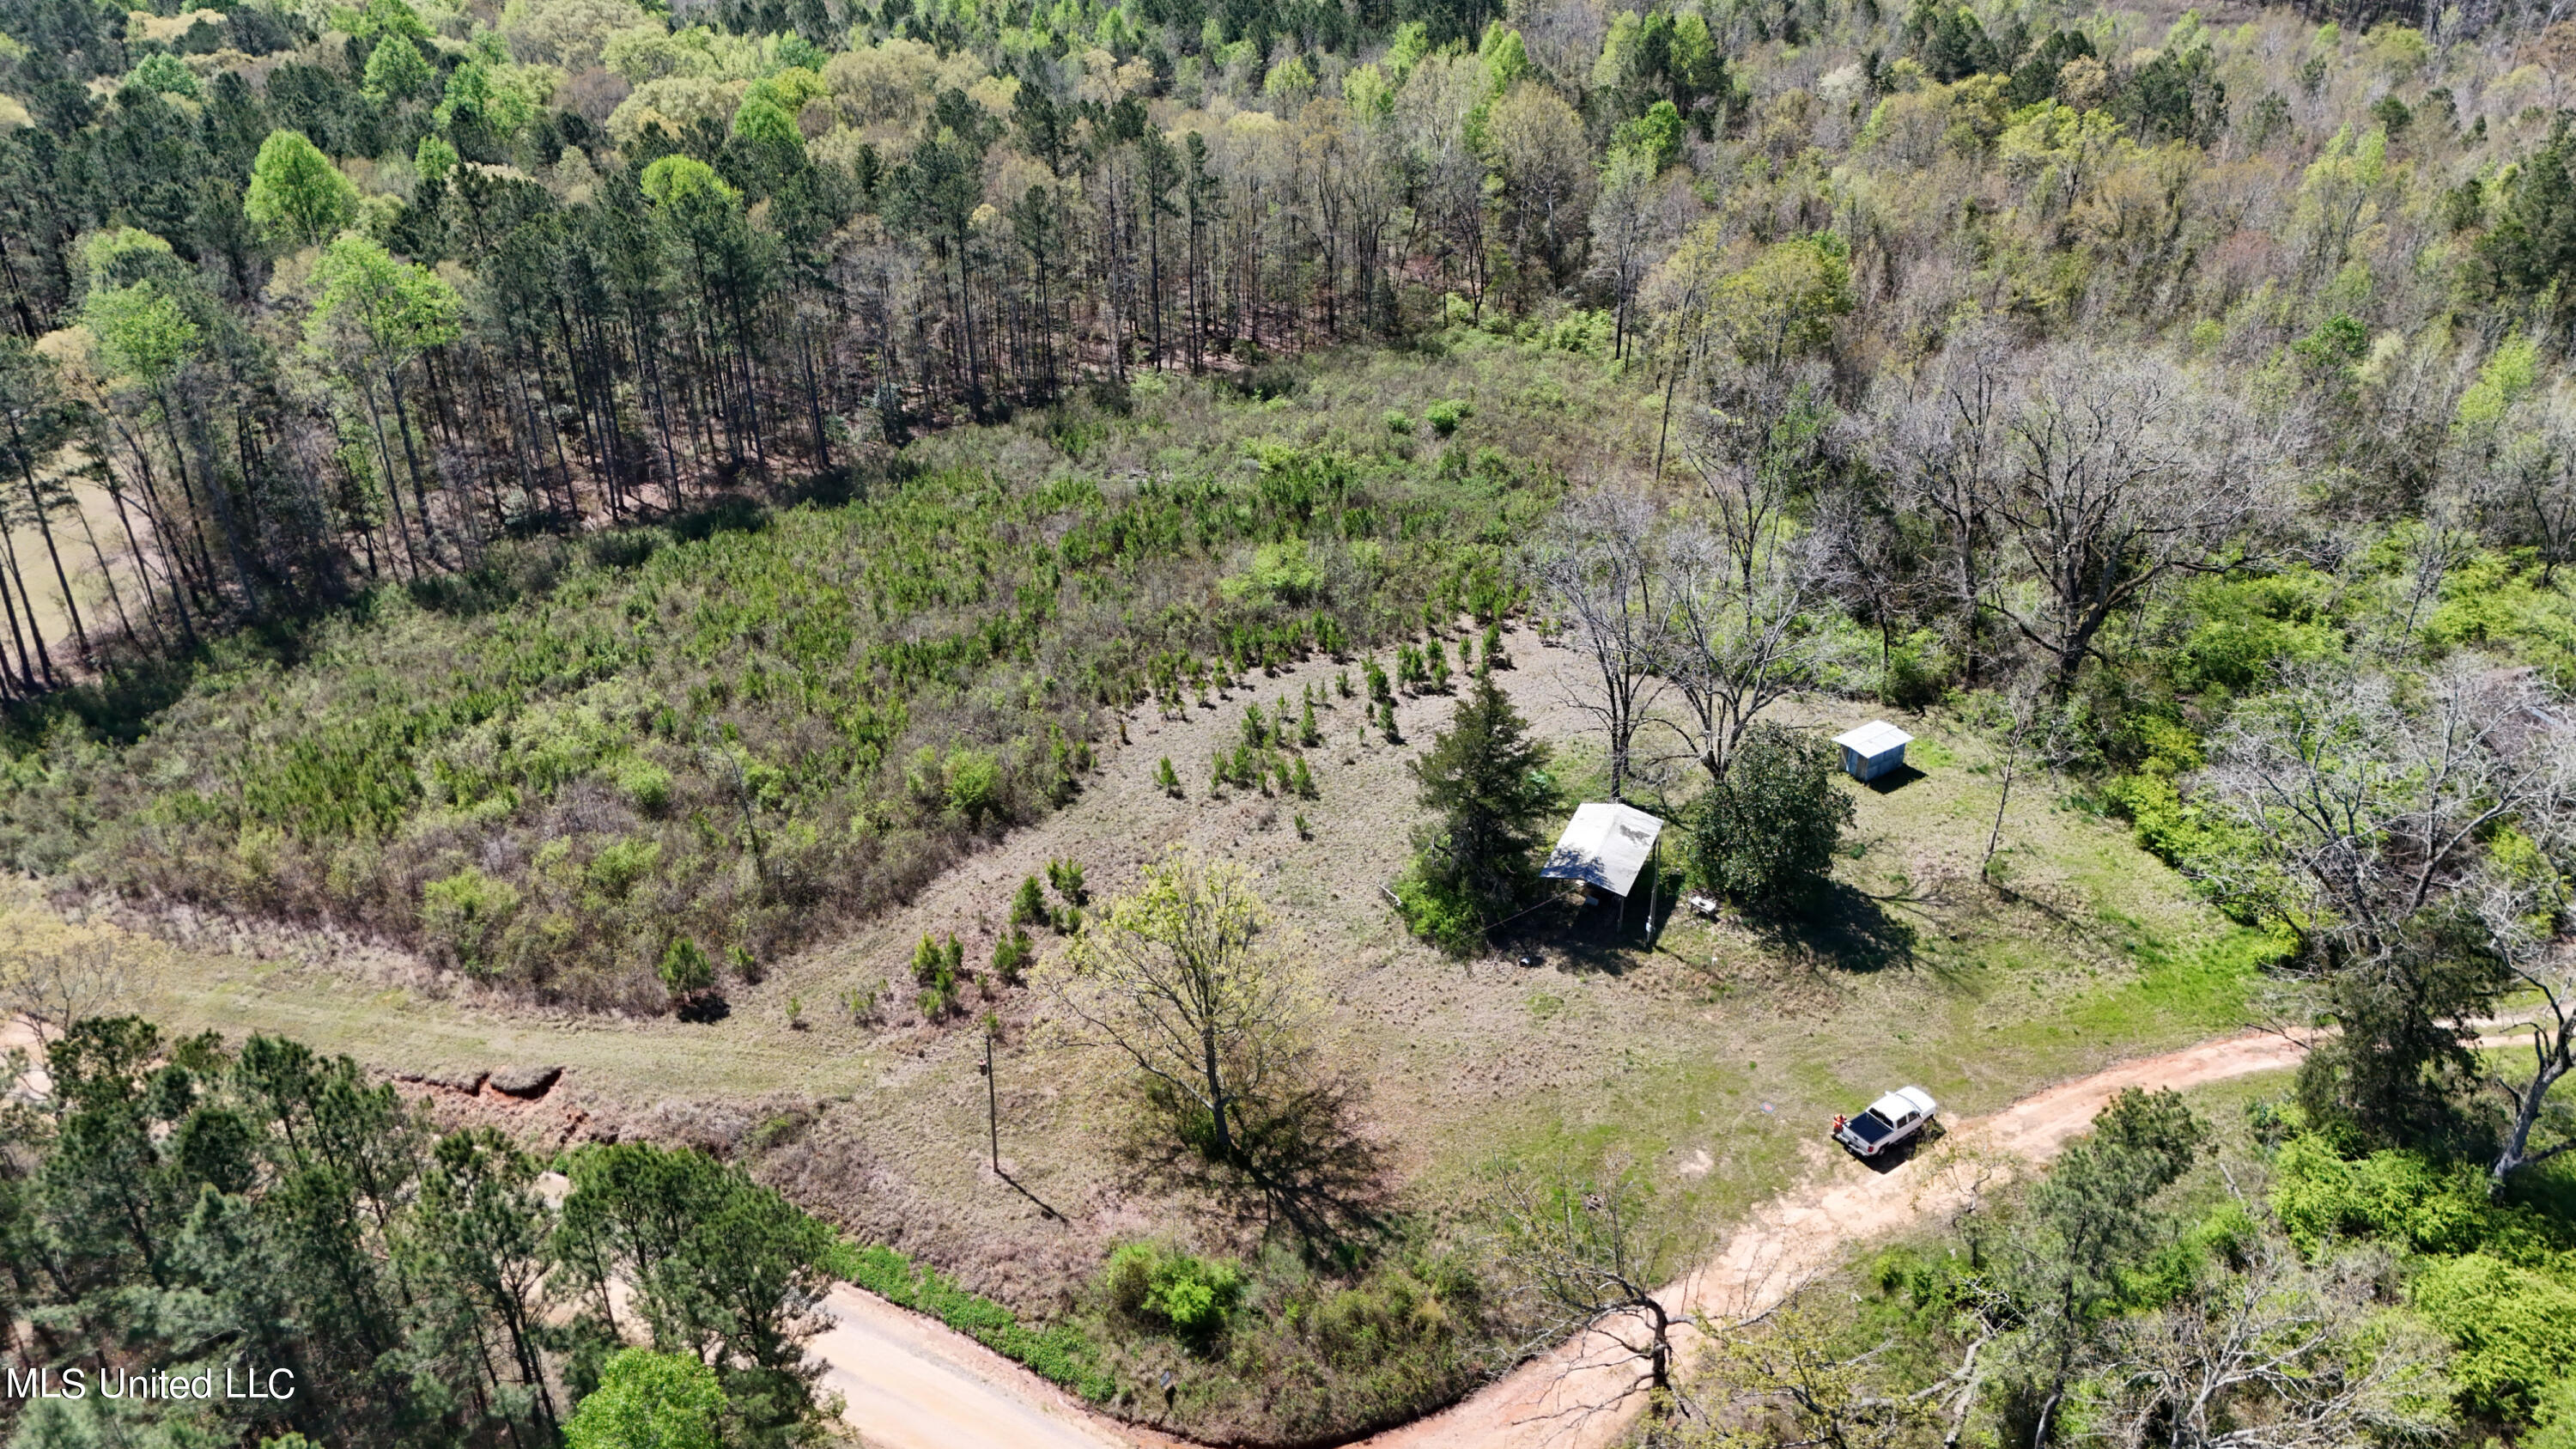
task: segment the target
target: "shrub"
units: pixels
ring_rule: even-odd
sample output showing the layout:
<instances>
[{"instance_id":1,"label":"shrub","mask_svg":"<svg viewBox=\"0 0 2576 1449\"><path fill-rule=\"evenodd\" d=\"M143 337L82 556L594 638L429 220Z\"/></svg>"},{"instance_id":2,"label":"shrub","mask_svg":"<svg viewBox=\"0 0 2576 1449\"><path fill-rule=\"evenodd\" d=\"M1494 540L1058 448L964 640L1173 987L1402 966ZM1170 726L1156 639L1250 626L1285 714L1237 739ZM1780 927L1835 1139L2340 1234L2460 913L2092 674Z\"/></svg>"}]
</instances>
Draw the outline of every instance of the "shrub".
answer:
<instances>
[{"instance_id":1,"label":"shrub","mask_svg":"<svg viewBox=\"0 0 2576 1449\"><path fill-rule=\"evenodd\" d=\"M499 967L493 948L520 903L519 891L506 882L491 877L469 865L450 876L428 883L423 889L422 920L425 933L451 955L460 968L477 977L492 974Z\"/></svg>"},{"instance_id":2,"label":"shrub","mask_svg":"<svg viewBox=\"0 0 2576 1449\"><path fill-rule=\"evenodd\" d=\"M1242 1295L1245 1279L1240 1265L1232 1260L1197 1256L1133 1242L1115 1250L1103 1272L1102 1292L1112 1310L1203 1349L1223 1332Z\"/></svg>"},{"instance_id":3,"label":"shrub","mask_svg":"<svg viewBox=\"0 0 2576 1449\"><path fill-rule=\"evenodd\" d=\"M1945 689L1954 664L1937 632L1920 628L1893 642L1887 651L1879 692L1882 701L1902 708L1919 709L1937 702Z\"/></svg>"},{"instance_id":4,"label":"shrub","mask_svg":"<svg viewBox=\"0 0 2576 1449\"><path fill-rule=\"evenodd\" d=\"M1049 912L1042 888L1035 876L1026 876L1016 892L1010 908L1009 923L1014 926L1023 926L1045 923L1049 918Z\"/></svg>"},{"instance_id":5,"label":"shrub","mask_svg":"<svg viewBox=\"0 0 2576 1449\"><path fill-rule=\"evenodd\" d=\"M948 810L971 827L981 824L985 816L996 809L1000 800L1000 769L998 761L992 753L959 747L950 751L944 763L945 798Z\"/></svg>"},{"instance_id":6,"label":"shrub","mask_svg":"<svg viewBox=\"0 0 2576 1449\"><path fill-rule=\"evenodd\" d=\"M2472 1163L2441 1164L2411 1149L2387 1149L2356 1161L2344 1160L2325 1137L2308 1133L2291 1139L2276 1153L2270 1203L2293 1242L2304 1254L2315 1255L2335 1239L2376 1238L2422 1253L2457 1254L2486 1250L2511 1258L2537 1261L2548 1254L2547 1241L2523 1212L2490 1203L2485 1175Z\"/></svg>"},{"instance_id":7,"label":"shrub","mask_svg":"<svg viewBox=\"0 0 2576 1449\"><path fill-rule=\"evenodd\" d=\"M1182 786L1170 758L1166 756L1159 759L1155 775L1155 784L1171 798L1180 799L1183 795Z\"/></svg>"},{"instance_id":8,"label":"shrub","mask_svg":"<svg viewBox=\"0 0 2576 1449\"><path fill-rule=\"evenodd\" d=\"M1690 875L1698 883L1754 908L1790 908L1806 900L1826 878L1843 830L1852 821L1853 804L1833 781L1839 764L1835 749L1823 740L1765 722L1748 731L1723 780L1712 785L1684 811L1683 850Z\"/></svg>"},{"instance_id":9,"label":"shrub","mask_svg":"<svg viewBox=\"0 0 2576 1449\"><path fill-rule=\"evenodd\" d=\"M1439 436L1446 438L1453 434L1464 419L1473 415L1473 406L1461 400L1449 399L1433 403L1425 410L1425 418Z\"/></svg>"},{"instance_id":10,"label":"shrub","mask_svg":"<svg viewBox=\"0 0 2576 1449\"><path fill-rule=\"evenodd\" d=\"M1483 929L1471 904L1461 894L1422 878L1418 873L1408 872L1393 885L1400 915L1413 935L1454 955L1470 955L1483 945Z\"/></svg>"},{"instance_id":11,"label":"shrub","mask_svg":"<svg viewBox=\"0 0 2576 1449\"><path fill-rule=\"evenodd\" d=\"M694 940L684 936L669 941L659 963L658 975L667 992L676 998L712 989L715 982L715 964Z\"/></svg>"},{"instance_id":12,"label":"shrub","mask_svg":"<svg viewBox=\"0 0 2576 1449\"><path fill-rule=\"evenodd\" d=\"M1034 954L1034 949L1024 929L1014 926L996 942L992 964L994 975L1006 985L1020 985L1026 967Z\"/></svg>"},{"instance_id":13,"label":"shrub","mask_svg":"<svg viewBox=\"0 0 2576 1449\"><path fill-rule=\"evenodd\" d=\"M2576 1288L2482 1253L2437 1262L2417 1278L2410 1293L2414 1304L2457 1348L2449 1369L2466 1406L2485 1415L2527 1420L2541 1391L2576 1371Z\"/></svg>"},{"instance_id":14,"label":"shrub","mask_svg":"<svg viewBox=\"0 0 2576 1449\"><path fill-rule=\"evenodd\" d=\"M1410 436L1415 430L1415 420L1406 412L1400 409L1389 408L1383 414L1384 424L1390 433L1399 436Z\"/></svg>"},{"instance_id":15,"label":"shrub","mask_svg":"<svg viewBox=\"0 0 2576 1449\"><path fill-rule=\"evenodd\" d=\"M588 871L589 880L602 894L612 899L625 897L635 885L653 872L661 857L661 846L657 840L621 838L603 847L593 858Z\"/></svg>"},{"instance_id":16,"label":"shrub","mask_svg":"<svg viewBox=\"0 0 2576 1449\"><path fill-rule=\"evenodd\" d=\"M668 769L647 760L629 758L620 764L615 773L615 784L620 794L638 811L649 816L660 816L668 807L673 786L673 777Z\"/></svg>"},{"instance_id":17,"label":"shrub","mask_svg":"<svg viewBox=\"0 0 2576 1449\"><path fill-rule=\"evenodd\" d=\"M851 1247L843 1245L839 1269L849 1280L897 1305L926 1314L1092 1402L1105 1402L1116 1390L1115 1381L1095 1365L1092 1349L1076 1329L1060 1324L1039 1331L1022 1324L1007 1307L965 1290L930 1267L917 1266L900 1254L882 1246Z\"/></svg>"}]
</instances>

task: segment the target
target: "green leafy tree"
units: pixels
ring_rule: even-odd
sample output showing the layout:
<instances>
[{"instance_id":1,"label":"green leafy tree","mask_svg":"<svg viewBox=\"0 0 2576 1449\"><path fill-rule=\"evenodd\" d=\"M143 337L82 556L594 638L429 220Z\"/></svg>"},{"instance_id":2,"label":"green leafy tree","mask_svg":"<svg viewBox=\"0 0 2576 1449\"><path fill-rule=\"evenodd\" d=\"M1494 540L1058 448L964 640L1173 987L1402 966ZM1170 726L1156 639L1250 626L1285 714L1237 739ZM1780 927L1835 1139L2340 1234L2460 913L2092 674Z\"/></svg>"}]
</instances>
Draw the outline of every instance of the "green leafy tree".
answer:
<instances>
[{"instance_id":1,"label":"green leafy tree","mask_svg":"<svg viewBox=\"0 0 2576 1449\"><path fill-rule=\"evenodd\" d=\"M390 396L425 552L438 559L437 535L431 524L425 471L415 446L407 401L406 372L422 354L458 338L462 303L453 288L426 268L390 255L381 244L351 232L337 237L324 251L314 276L323 291L305 327L309 344L341 362L355 381L372 423L387 477L395 472L375 389L380 380Z\"/></svg>"},{"instance_id":2,"label":"green leafy tree","mask_svg":"<svg viewBox=\"0 0 2576 1449\"><path fill-rule=\"evenodd\" d=\"M358 195L355 185L300 131L281 129L272 131L260 147L243 203L244 213L254 228L273 244L289 250L316 245L351 224L356 214Z\"/></svg>"},{"instance_id":3,"label":"green leafy tree","mask_svg":"<svg viewBox=\"0 0 2576 1449\"><path fill-rule=\"evenodd\" d=\"M568 1449L718 1449L727 1400L713 1370L692 1355L629 1347L616 1353L604 1364L599 1386L583 1400L564 1432Z\"/></svg>"},{"instance_id":4,"label":"green leafy tree","mask_svg":"<svg viewBox=\"0 0 2576 1449\"><path fill-rule=\"evenodd\" d=\"M1237 1159L1238 1115L1248 1100L1290 1067L1302 1047L1307 990L1304 975L1259 946L1269 914L1240 867L1202 862L1177 851L1146 870L1137 890L1112 902L1075 940L1064 967L1049 979L1078 1034L1125 1057L1152 1083L1190 1105L1211 1157L1222 1163Z\"/></svg>"},{"instance_id":5,"label":"green leafy tree","mask_svg":"<svg viewBox=\"0 0 2576 1449\"><path fill-rule=\"evenodd\" d=\"M2576 134L2564 114L2554 123L2549 140L2516 169L2496 225L2476 246L2486 288L2495 296L2514 300L2551 295L2562 313L2576 304L2576 172L2571 172L2571 161L2576 161Z\"/></svg>"},{"instance_id":6,"label":"green leafy tree","mask_svg":"<svg viewBox=\"0 0 2576 1449\"><path fill-rule=\"evenodd\" d=\"M1843 831L1853 819L1853 804L1835 782L1838 758L1833 746L1815 737L1760 721L1747 732L1725 776L1708 787L1684 812L1683 844L1689 872L1696 882L1754 907L1777 908L1803 902L1826 878Z\"/></svg>"},{"instance_id":7,"label":"green leafy tree","mask_svg":"<svg viewBox=\"0 0 2576 1449\"><path fill-rule=\"evenodd\" d=\"M364 73L364 87L370 96L398 103L410 102L428 94L437 83L436 73L410 38L394 33L380 41L369 56Z\"/></svg>"}]
</instances>

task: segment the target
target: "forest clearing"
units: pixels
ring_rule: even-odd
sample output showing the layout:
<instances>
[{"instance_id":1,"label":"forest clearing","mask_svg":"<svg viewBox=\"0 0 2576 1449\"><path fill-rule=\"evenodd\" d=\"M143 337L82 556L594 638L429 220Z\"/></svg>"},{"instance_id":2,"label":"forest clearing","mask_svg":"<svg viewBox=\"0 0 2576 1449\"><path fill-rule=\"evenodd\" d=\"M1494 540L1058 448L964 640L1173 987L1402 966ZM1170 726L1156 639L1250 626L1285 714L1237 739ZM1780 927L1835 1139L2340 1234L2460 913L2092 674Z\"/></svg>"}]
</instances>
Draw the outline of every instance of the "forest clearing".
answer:
<instances>
[{"instance_id":1,"label":"forest clearing","mask_svg":"<svg viewBox=\"0 0 2576 1449\"><path fill-rule=\"evenodd\" d=\"M2576 21L2546 0L2224 6L1840 0L221 0L0 0L0 1006L17 1080L0 1104L0 1357L14 1373L295 1374L293 1400L0 1399L9 1449L811 1449L826 1442L1912 1449L2568 1449L2576 1426L2576 600Z\"/></svg>"}]
</instances>

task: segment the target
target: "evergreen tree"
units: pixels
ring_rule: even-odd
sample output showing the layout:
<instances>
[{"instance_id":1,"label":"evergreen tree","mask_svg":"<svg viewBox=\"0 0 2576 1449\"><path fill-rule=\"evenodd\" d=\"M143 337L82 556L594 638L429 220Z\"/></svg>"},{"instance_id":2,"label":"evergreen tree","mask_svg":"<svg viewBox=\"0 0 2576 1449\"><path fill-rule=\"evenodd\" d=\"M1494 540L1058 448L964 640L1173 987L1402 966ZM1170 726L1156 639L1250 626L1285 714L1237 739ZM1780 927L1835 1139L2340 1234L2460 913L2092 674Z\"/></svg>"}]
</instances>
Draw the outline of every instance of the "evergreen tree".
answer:
<instances>
[{"instance_id":1,"label":"evergreen tree","mask_svg":"<svg viewBox=\"0 0 2576 1449\"><path fill-rule=\"evenodd\" d=\"M1437 821L1421 833L1413 875L1428 895L1453 910L1462 908L1486 926L1520 908L1536 883L1543 820L1556 807L1556 788L1544 771L1552 754L1546 745L1528 737L1527 723L1490 677L1480 678L1459 706L1451 725L1411 767L1419 786L1418 801Z\"/></svg>"}]
</instances>

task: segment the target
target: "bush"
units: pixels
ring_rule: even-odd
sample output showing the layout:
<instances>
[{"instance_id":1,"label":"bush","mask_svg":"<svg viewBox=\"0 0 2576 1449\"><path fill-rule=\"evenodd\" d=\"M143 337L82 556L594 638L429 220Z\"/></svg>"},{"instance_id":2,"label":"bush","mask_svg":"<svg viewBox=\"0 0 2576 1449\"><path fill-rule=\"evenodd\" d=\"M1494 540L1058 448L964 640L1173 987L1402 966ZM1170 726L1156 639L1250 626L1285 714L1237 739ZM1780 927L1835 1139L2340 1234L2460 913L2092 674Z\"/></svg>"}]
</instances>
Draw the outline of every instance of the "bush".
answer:
<instances>
[{"instance_id":1,"label":"bush","mask_svg":"<svg viewBox=\"0 0 2576 1449\"><path fill-rule=\"evenodd\" d=\"M1390 433L1399 436L1409 436L1416 430L1413 418L1403 410L1390 408L1386 410L1383 416L1384 424Z\"/></svg>"},{"instance_id":2,"label":"bush","mask_svg":"<svg viewBox=\"0 0 2576 1449\"><path fill-rule=\"evenodd\" d=\"M1893 642L1888 650L1879 691L1882 701L1900 708L1920 709L1940 701L1955 665L1937 631L1920 628Z\"/></svg>"},{"instance_id":3,"label":"bush","mask_svg":"<svg viewBox=\"0 0 2576 1449\"><path fill-rule=\"evenodd\" d=\"M616 786L622 796L638 811L648 816L659 816L667 809L673 787L673 778L670 771L650 761L630 758L618 766L615 775Z\"/></svg>"},{"instance_id":4,"label":"bush","mask_svg":"<svg viewBox=\"0 0 2576 1449\"><path fill-rule=\"evenodd\" d=\"M996 942L992 964L994 975L1005 984L1015 986L1020 985L1026 966L1034 955L1034 949L1024 929L1015 926Z\"/></svg>"},{"instance_id":5,"label":"bush","mask_svg":"<svg viewBox=\"0 0 2576 1449\"><path fill-rule=\"evenodd\" d=\"M469 865L454 874L427 884L423 889L422 924L428 939L445 949L460 968L477 977L493 974L499 966L493 948L520 903L519 891L508 883L491 877Z\"/></svg>"},{"instance_id":6,"label":"bush","mask_svg":"<svg viewBox=\"0 0 2576 1449\"><path fill-rule=\"evenodd\" d=\"M2457 1350L2449 1367L2464 1405L2481 1414L2528 1420L2540 1392L2576 1372L2576 1288L2482 1253L2438 1262L2417 1278L2410 1293L2415 1306L2451 1340Z\"/></svg>"},{"instance_id":7,"label":"bush","mask_svg":"<svg viewBox=\"0 0 2576 1449\"><path fill-rule=\"evenodd\" d=\"M1105 1402L1116 1390L1115 1382L1095 1365L1091 1347L1076 1331L1061 1325L1038 1331L1022 1324L1008 1308L965 1290L935 1270L917 1266L897 1252L881 1246L847 1247L841 1249L839 1271L859 1286L899 1306L926 1314L1092 1402Z\"/></svg>"},{"instance_id":8,"label":"bush","mask_svg":"<svg viewBox=\"0 0 2576 1449\"><path fill-rule=\"evenodd\" d=\"M1201 1257L1135 1242L1116 1249L1102 1273L1102 1293L1112 1311L1202 1348L1222 1334L1243 1292L1244 1278L1240 1264L1231 1260Z\"/></svg>"},{"instance_id":9,"label":"bush","mask_svg":"<svg viewBox=\"0 0 2576 1449\"><path fill-rule=\"evenodd\" d=\"M685 936L674 938L666 948L658 965L658 975L667 992L676 998L712 989L715 982L715 964L695 941Z\"/></svg>"},{"instance_id":10,"label":"bush","mask_svg":"<svg viewBox=\"0 0 2576 1449\"><path fill-rule=\"evenodd\" d=\"M2417 1253L2458 1254L2485 1251L2528 1264L2547 1261L2557 1243L2529 1210L2492 1204L2484 1173L2472 1163L2443 1164L2409 1149L2387 1149L2347 1162L2323 1136L2311 1133L2292 1138L2276 1154L2269 1202L2299 1251L2314 1256L2336 1239L2379 1239Z\"/></svg>"},{"instance_id":11,"label":"bush","mask_svg":"<svg viewBox=\"0 0 2576 1449\"><path fill-rule=\"evenodd\" d=\"M1000 798L1000 768L997 758L989 752L961 748L951 749L944 763L945 798L948 810L970 827L980 826L987 814L995 810Z\"/></svg>"},{"instance_id":12,"label":"bush","mask_svg":"<svg viewBox=\"0 0 2576 1449\"><path fill-rule=\"evenodd\" d=\"M1824 740L1761 722L1749 730L1724 779L1710 787L1683 812L1683 851L1692 880L1752 908L1790 908L1808 899L1827 876L1843 830L1853 818L1853 805L1836 784L1838 752Z\"/></svg>"},{"instance_id":13,"label":"bush","mask_svg":"<svg viewBox=\"0 0 2576 1449\"><path fill-rule=\"evenodd\" d=\"M1425 410L1425 418L1437 434L1444 438L1451 436L1464 419L1473 415L1473 406L1461 400L1449 399L1433 403Z\"/></svg>"},{"instance_id":14,"label":"bush","mask_svg":"<svg viewBox=\"0 0 2576 1449\"><path fill-rule=\"evenodd\" d=\"M1470 902L1461 895L1423 878L1419 873L1408 872L1393 885L1401 918L1413 935L1454 955L1471 955L1483 945L1483 929Z\"/></svg>"}]
</instances>

